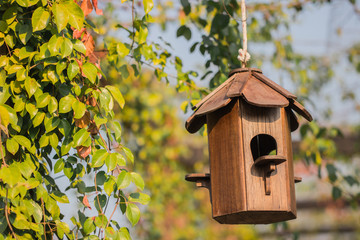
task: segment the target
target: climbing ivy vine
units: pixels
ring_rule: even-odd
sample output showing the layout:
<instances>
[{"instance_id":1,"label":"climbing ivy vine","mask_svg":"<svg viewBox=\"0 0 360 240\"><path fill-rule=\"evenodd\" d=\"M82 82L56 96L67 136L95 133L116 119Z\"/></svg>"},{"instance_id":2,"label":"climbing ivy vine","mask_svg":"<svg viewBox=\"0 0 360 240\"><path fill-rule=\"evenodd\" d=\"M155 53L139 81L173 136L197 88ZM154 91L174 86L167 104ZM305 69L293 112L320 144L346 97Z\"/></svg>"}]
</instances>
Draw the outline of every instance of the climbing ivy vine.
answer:
<instances>
[{"instance_id":1,"label":"climbing ivy vine","mask_svg":"<svg viewBox=\"0 0 360 240\"><path fill-rule=\"evenodd\" d=\"M97 14L102 15L96 0L84 0L80 2L69 0L2 0L0 4L0 98L1 158L0 181L0 239L53 239L55 236L60 239L130 239L129 230L113 218L115 211L121 211L133 226L140 220L139 204L147 204L151 198L143 192L144 182L141 176L133 171L134 157L130 150L121 142L121 125L114 118L114 108L124 108L125 101L119 89L107 84L94 50L95 44L94 39L95 25L86 17L94 9ZM59 186L54 174L65 175L69 183L66 190L74 189L80 209L75 216L64 216L60 203L66 208L74 206L74 202L70 202L66 192ZM129 54L131 48L129 44L116 43L116 51L109 51L109 58L114 59L122 58ZM145 20L141 20L132 34L137 36L147 30ZM144 5L146 14L152 9L152 1L146 0ZM147 34L132 39L137 44L144 42ZM71 218L71 222L64 222L65 217ZM85 176L93 181L84 181Z\"/></svg>"}]
</instances>

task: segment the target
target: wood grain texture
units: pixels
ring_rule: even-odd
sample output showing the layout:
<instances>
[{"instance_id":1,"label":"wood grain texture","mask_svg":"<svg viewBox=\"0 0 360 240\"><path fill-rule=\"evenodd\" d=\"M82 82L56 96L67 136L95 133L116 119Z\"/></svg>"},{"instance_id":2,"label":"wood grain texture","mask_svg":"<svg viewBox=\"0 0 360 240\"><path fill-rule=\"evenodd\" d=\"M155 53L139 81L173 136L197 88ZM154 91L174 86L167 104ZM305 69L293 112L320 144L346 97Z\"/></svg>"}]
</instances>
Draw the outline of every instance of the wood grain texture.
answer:
<instances>
[{"instance_id":1,"label":"wood grain texture","mask_svg":"<svg viewBox=\"0 0 360 240\"><path fill-rule=\"evenodd\" d=\"M265 195L264 192L265 186L263 170L254 166L254 160L250 145L251 140L256 136L260 134L267 134L271 136L276 140L277 146L277 155L289 156L285 151L281 117L281 113L279 108L260 108L250 105L243 101L240 101L240 106L243 116L242 122L244 147L245 169L246 177L247 193L247 205L248 211L288 211L288 201L287 197L288 191L286 185L288 181L286 179L287 161L276 166L276 170L271 177L271 189L274 189L270 195Z\"/></svg>"},{"instance_id":2,"label":"wood grain texture","mask_svg":"<svg viewBox=\"0 0 360 240\"><path fill-rule=\"evenodd\" d=\"M209 145L210 163L211 185L213 217L216 217L235 213L246 210L245 185L242 168L244 160L242 156L242 141L239 120L239 101L234 101L226 107L208 115L208 131Z\"/></svg>"},{"instance_id":3,"label":"wood grain texture","mask_svg":"<svg viewBox=\"0 0 360 240\"><path fill-rule=\"evenodd\" d=\"M233 75L232 77L230 77L223 83L209 94L198 103L194 106L191 108L194 110L199 108L204 103L214 96L214 95L218 95L216 94L225 87L229 87L228 86L232 81L234 77Z\"/></svg>"},{"instance_id":4,"label":"wood grain texture","mask_svg":"<svg viewBox=\"0 0 360 240\"><path fill-rule=\"evenodd\" d=\"M185 128L186 128L188 132L193 133L197 132L206 122L206 117L205 115L199 116L195 114L194 114L188 118L185 124Z\"/></svg>"},{"instance_id":5,"label":"wood grain texture","mask_svg":"<svg viewBox=\"0 0 360 240\"><path fill-rule=\"evenodd\" d=\"M279 85L274 82L262 74L261 74L254 72L253 75L257 77L260 80L278 92L283 95L287 98L292 99L296 99L297 97L293 94Z\"/></svg>"},{"instance_id":6,"label":"wood grain texture","mask_svg":"<svg viewBox=\"0 0 360 240\"><path fill-rule=\"evenodd\" d=\"M242 91L242 94L245 100L249 103L256 106L263 107L285 107L289 105L289 103L288 99L267 85L262 83L261 81L254 77L251 77L249 81L248 80Z\"/></svg>"},{"instance_id":7,"label":"wood grain texture","mask_svg":"<svg viewBox=\"0 0 360 240\"><path fill-rule=\"evenodd\" d=\"M241 96L241 91L244 86L251 76L251 72L239 72L241 73L237 73L234 75L234 79L231 84L226 94L229 98L237 97Z\"/></svg>"},{"instance_id":8,"label":"wood grain texture","mask_svg":"<svg viewBox=\"0 0 360 240\"><path fill-rule=\"evenodd\" d=\"M228 91L228 86L223 88L218 92L219 93L208 100L209 101L204 102L202 106L196 111L196 115L199 116L204 115L217 110L224 107L232 100L226 96L226 92Z\"/></svg>"},{"instance_id":9,"label":"wood grain texture","mask_svg":"<svg viewBox=\"0 0 360 240\"><path fill-rule=\"evenodd\" d=\"M293 158L292 147L290 127L290 121L287 114L285 109L281 109L282 119L283 133L282 131L283 138L284 144L285 142L284 148L287 158L286 165L287 169L286 174L286 180L287 180L286 184L288 193L287 195L288 207L288 211L293 213L296 217L296 208L295 187L294 173L293 162Z\"/></svg>"},{"instance_id":10,"label":"wood grain texture","mask_svg":"<svg viewBox=\"0 0 360 240\"><path fill-rule=\"evenodd\" d=\"M290 102L290 107L300 115L304 117L304 118L310 122L313 120L313 119L311 115L300 103L295 100L294 100Z\"/></svg>"}]
</instances>

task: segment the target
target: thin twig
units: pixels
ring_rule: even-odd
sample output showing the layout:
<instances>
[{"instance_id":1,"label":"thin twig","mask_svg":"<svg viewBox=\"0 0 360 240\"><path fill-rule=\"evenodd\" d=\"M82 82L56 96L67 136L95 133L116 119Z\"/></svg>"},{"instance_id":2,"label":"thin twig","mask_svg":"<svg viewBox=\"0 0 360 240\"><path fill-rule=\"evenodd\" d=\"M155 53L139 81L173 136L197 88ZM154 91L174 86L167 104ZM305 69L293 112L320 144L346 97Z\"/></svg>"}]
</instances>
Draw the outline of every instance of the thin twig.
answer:
<instances>
[{"instance_id":1,"label":"thin twig","mask_svg":"<svg viewBox=\"0 0 360 240\"><path fill-rule=\"evenodd\" d=\"M46 224L45 213L44 202L42 197L41 196L41 200L43 215L44 228L44 232L45 240L47 240L46 233Z\"/></svg>"},{"instance_id":2,"label":"thin twig","mask_svg":"<svg viewBox=\"0 0 360 240\"><path fill-rule=\"evenodd\" d=\"M5 42L4 42L7 48L8 52L11 58L11 55L12 57L11 51L7 43Z\"/></svg>"},{"instance_id":3,"label":"thin twig","mask_svg":"<svg viewBox=\"0 0 360 240\"><path fill-rule=\"evenodd\" d=\"M106 226L106 229L108 227L113 216L116 210L118 205L119 205L119 200L120 198L117 199L114 209L113 210L113 211L110 216L108 222Z\"/></svg>"},{"instance_id":4,"label":"thin twig","mask_svg":"<svg viewBox=\"0 0 360 240\"><path fill-rule=\"evenodd\" d=\"M224 9L228 16L233 19L237 22L241 22L241 20L234 17L229 13L226 7L224 0L222 1Z\"/></svg>"},{"instance_id":5,"label":"thin twig","mask_svg":"<svg viewBox=\"0 0 360 240\"><path fill-rule=\"evenodd\" d=\"M100 204L98 193L96 179L96 175L97 175L95 171L94 185L95 183L96 196L97 200L100 210L101 214L103 214L103 211Z\"/></svg>"},{"instance_id":6,"label":"thin twig","mask_svg":"<svg viewBox=\"0 0 360 240\"><path fill-rule=\"evenodd\" d=\"M106 124L103 125L105 125L106 133L108 140L108 150L109 154L111 150L111 146L110 137L108 133L108 128Z\"/></svg>"},{"instance_id":7,"label":"thin twig","mask_svg":"<svg viewBox=\"0 0 360 240\"><path fill-rule=\"evenodd\" d=\"M17 238L11 225L8 214L8 207L7 205L8 201L7 203L8 195L8 188L6 188L5 206L5 215L7 223L9 227L14 238L17 239Z\"/></svg>"}]
</instances>

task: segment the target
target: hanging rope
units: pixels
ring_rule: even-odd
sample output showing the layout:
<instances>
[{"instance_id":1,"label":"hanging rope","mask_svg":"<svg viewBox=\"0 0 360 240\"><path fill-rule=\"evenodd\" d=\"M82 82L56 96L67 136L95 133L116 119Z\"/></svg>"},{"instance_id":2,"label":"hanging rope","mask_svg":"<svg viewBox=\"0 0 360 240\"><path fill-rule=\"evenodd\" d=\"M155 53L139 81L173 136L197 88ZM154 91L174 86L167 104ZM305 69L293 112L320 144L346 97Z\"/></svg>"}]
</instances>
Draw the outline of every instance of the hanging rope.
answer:
<instances>
[{"instance_id":1,"label":"hanging rope","mask_svg":"<svg viewBox=\"0 0 360 240\"><path fill-rule=\"evenodd\" d=\"M241 0L241 11L242 17L241 22L242 22L243 40L243 49L239 49L238 53L239 53L238 57L237 57L240 62L241 60L241 67L244 68L246 67L246 62L248 62L249 61L251 57L247 50L247 31L246 18L247 20L246 13L246 9L245 0Z\"/></svg>"}]
</instances>

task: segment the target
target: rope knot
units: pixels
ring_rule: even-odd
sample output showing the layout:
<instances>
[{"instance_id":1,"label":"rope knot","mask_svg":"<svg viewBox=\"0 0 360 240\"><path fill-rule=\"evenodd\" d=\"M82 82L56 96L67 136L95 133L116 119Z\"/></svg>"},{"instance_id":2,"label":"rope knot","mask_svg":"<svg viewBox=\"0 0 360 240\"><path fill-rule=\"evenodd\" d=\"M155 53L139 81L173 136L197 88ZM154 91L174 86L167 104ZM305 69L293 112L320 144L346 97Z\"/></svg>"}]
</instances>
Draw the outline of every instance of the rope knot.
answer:
<instances>
[{"instance_id":1,"label":"rope knot","mask_svg":"<svg viewBox=\"0 0 360 240\"><path fill-rule=\"evenodd\" d=\"M238 55L237 59L242 62L245 63L249 61L251 57L249 53L248 54L247 50L245 55L245 50L241 49L238 50L239 55Z\"/></svg>"}]
</instances>

